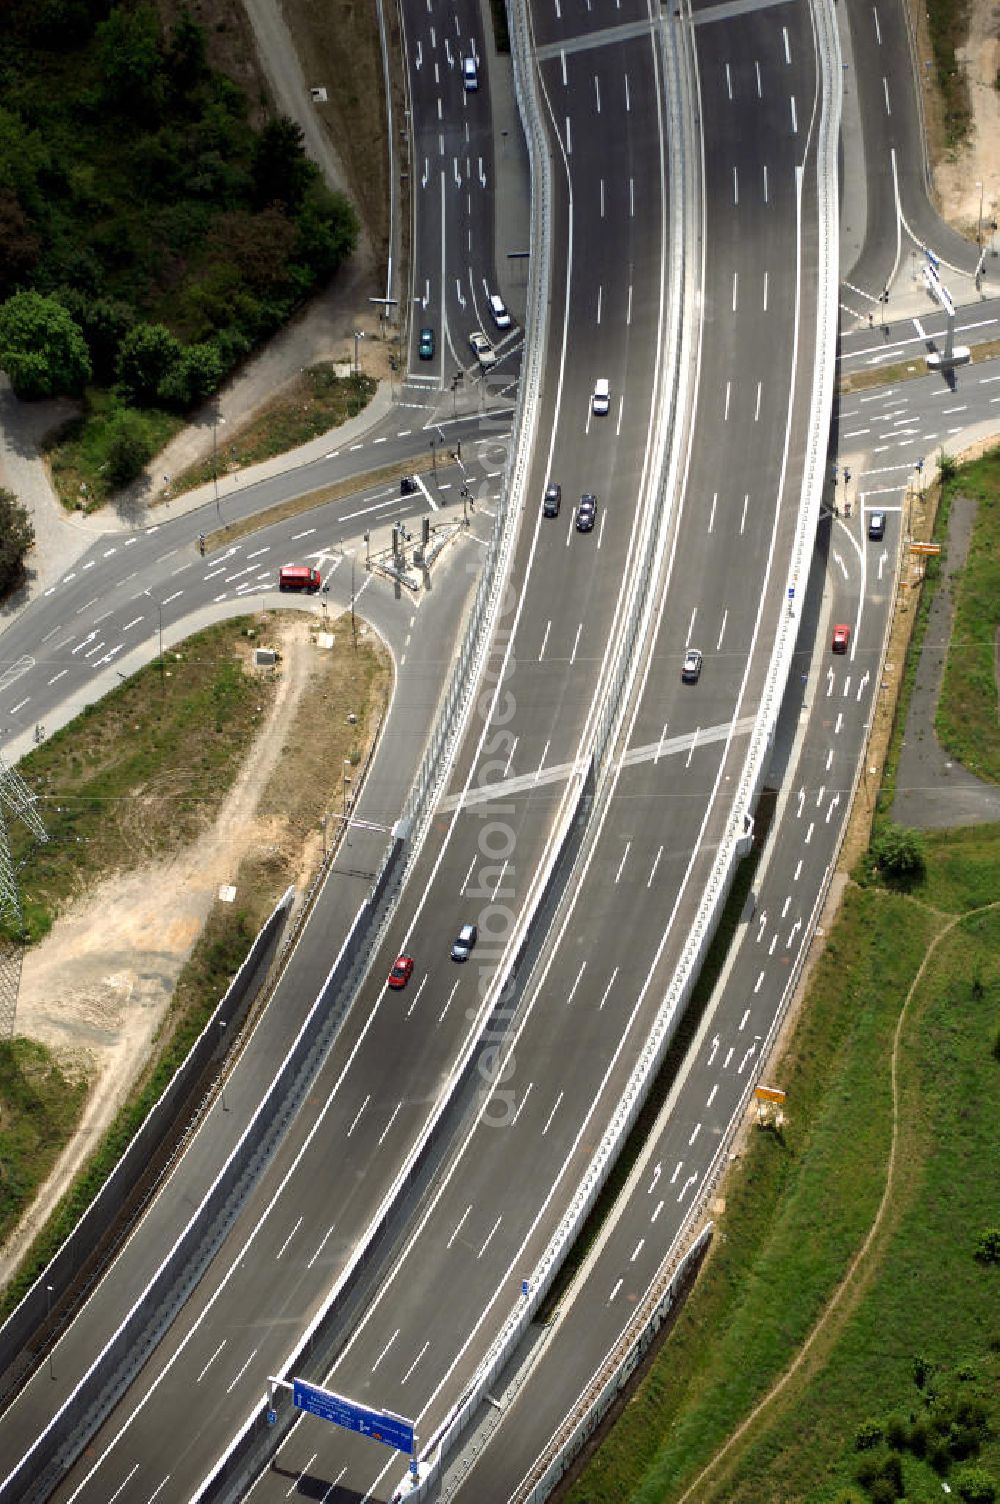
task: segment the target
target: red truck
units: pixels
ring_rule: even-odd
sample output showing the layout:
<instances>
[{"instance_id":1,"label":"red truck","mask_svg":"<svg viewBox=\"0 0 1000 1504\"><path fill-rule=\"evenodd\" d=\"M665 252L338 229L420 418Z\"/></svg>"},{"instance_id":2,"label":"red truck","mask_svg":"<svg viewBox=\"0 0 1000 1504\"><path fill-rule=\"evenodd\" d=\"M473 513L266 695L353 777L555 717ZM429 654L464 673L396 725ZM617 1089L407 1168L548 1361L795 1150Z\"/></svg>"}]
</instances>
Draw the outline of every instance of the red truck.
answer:
<instances>
[{"instance_id":1,"label":"red truck","mask_svg":"<svg viewBox=\"0 0 1000 1504\"><path fill-rule=\"evenodd\" d=\"M293 590L298 590L314 592L321 588L321 577L319 571L312 567L301 565L289 565L281 567L279 574L279 587L280 591Z\"/></svg>"}]
</instances>

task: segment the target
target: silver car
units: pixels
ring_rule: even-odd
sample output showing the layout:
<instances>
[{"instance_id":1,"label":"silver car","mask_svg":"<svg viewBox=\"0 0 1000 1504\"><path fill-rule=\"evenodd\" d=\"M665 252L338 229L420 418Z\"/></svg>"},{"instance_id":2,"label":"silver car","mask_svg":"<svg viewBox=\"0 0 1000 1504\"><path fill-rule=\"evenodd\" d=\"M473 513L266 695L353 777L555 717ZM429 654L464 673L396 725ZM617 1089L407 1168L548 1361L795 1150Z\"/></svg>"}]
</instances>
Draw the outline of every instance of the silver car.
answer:
<instances>
[{"instance_id":1,"label":"silver car","mask_svg":"<svg viewBox=\"0 0 1000 1504\"><path fill-rule=\"evenodd\" d=\"M476 943L478 934L476 925L469 923L462 926L451 948L451 957L454 961L463 962L467 960Z\"/></svg>"}]
</instances>

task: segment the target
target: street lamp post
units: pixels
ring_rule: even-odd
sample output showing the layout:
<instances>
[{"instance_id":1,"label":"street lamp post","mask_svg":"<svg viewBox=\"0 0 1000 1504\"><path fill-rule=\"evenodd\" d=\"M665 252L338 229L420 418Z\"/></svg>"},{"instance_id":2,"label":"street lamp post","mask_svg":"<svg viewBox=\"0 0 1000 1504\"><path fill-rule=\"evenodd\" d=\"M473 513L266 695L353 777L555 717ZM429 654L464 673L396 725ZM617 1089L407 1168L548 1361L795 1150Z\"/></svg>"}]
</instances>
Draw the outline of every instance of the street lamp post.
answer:
<instances>
[{"instance_id":1,"label":"street lamp post","mask_svg":"<svg viewBox=\"0 0 1000 1504\"><path fill-rule=\"evenodd\" d=\"M356 654L357 648L357 634L355 608L355 600L356 596L355 585L355 554L351 553L351 624L353 648Z\"/></svg>"},{"instance_id":2,"label":"street lamp post","mask_svg":"<svg viewBox=\"0 0 1000 1504\"><path fill-rule=\"evenodd\" d=\"M344 759L343 765L345 770L343 776L343 820L346 843L350 846L350 828L348 818L348 803L349 791L352 779L346 770L351 767L350 759Z\"/></svg>"},{"instance_id":3,"label":"street lamp post","mask_svg":"<svg viewBox=\"0 0 1000 1504\"><path fill-rule=\"evenodd\" d=\"M163 648L162 603L157 602L158 618L158 641L161 687L161 696L165 694L165 666Z\"/></svg>"},{"instance_id":4,"label":"street lamp post","mask_svg":"<svg viewBox=\"0 0 1000 1504\"><path fill-rule=\"evenodd\" d=\"M977 246L982 247L983 241L983 237L982 233L983 229L984 193L984 182L980 181L975 184L979 189L979 207L977 237Z\"/></svg>"},{"instance_id":5,"label":"street lamp post","mask_svg":"<svg viewBox=\"0 0 1000 1504\"><path fill-rule=\"evenodd\" d=\"M436 448L437 440L433 437L431 437L429 442L432 456L432 464L433 472L436 478L437 473L436 462Z\"/></svg>"},{"instance_id":6,"label":"street lamp post","mask_svg":"<svg viewBox=\"0 0 1000 1504\"><path fill-rule=\"evenodd\" d=\"M360 342L365 336L364 332L356 330L353 335L354 341L354 373L357 378L360 369L359 362L359 346Z\"/></svg>"}]
</instances>

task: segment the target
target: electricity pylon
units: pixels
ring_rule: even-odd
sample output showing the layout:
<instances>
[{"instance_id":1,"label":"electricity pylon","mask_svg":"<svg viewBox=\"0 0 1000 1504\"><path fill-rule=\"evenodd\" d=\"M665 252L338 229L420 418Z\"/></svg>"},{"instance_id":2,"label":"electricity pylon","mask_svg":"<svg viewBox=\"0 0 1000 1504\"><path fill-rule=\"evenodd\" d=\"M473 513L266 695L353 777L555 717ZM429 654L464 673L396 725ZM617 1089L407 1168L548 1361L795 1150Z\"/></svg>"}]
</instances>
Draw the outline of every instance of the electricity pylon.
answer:
<instances>
[{"instance_id":1,"label":"electricity pylon","mask_svg":"<svg viewBox=\"0 0 1000 1504\"><path fill-rule=\"evenodd\" d=\"M35 798L19 773L0 758L0 1038L7 1039L13 1035L23 956L23 921L17 877L8 836L8 821L10 817L20 819L32 832L38 841L46 842L48 837L35 806Z\"/></svg>"}]
</instances>

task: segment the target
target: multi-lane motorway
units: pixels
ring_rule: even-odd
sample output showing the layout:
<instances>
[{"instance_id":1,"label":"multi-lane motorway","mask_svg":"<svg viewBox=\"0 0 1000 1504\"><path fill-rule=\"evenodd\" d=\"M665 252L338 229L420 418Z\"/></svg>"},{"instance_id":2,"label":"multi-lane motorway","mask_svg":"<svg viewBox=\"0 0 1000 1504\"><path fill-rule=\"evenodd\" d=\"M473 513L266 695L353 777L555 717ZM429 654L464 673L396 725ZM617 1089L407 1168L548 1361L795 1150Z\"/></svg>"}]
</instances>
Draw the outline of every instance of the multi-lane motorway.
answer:
<instances>
[{"instance_id":1,"label":"multi-lane motorway","mask_svg":"<svg viewBox=\"0 0 1000 1504\"><path fill-rule=\"evenodd\" d=\"M333 1291L348 1277L357 1244L449 1093L449 1074L495 1015L508 940L526 925L546 862L581 792L643 548L656 537L655 587L634 661L628 702L574 875L508 1010L501 1049L483 1040L484 1092L469 1100L463 1134L423 1191L367 1306L344 1326L324 1378L332 1387L414 1417L426 1441L448 1416L540 1262L643 1067L646 1036L675 1025L663 1001L701 907L736 792L780 625L799 511L819 504L802 490L822 304L816 164L825 79L810 14L789 5L699 7L693 12L702 184L690 240L698 270L690 425L667 426L678 372L662 364L678 288L669 232L674 157L664 131L680 44L638 0L606 16L537 5L531 17L553 179L551 285L523 515L475 717L368 980L293 1126L171 1329L57 1491L59 1499L193 1498ZM899 490L928 436L938 389L913 381L887 410L885 392L844 401L840 425L858 424L852 516L826 519L819 535L831 567L825 594L814 581L791 681L807 684L777 739L785 785L752 920L633 1193L504 1426L470 1481L476 1498L506 1499L612 1341L713 1172L715 1156L777 1021L834 851L875 690L902 515L875 476ZM324 563L343 599L343 560L363 527L402 505L387 487L199 559L193 517L95 548L56 592L5 633L0 718L18 732L128 661L131 631L146 637L201 606L225 607L268 586L288 547ZM416 316L437 330L436 362L413 360L408 393L446 392L495 282L491 100L479 22L424 2L405 17L414 121ZM156 1207L55 1352L53 1370L30 1383L0 1428L0 1471L13 1498L32 1469L31 1445L86 1372L233 1141L220 1110L210 1115ZM403 1469L398 1457L302 1421L256 1486L254 1496L389 1497ZM461 595L429 601L419 620L367 583L364 608L417 670L411 725L422 745L433 699L433 642L452 639ZM314 919L275 1003L303 1013L330 959ZM244 513L360 469L350 452L241 496ZM250 1112L269 1063L250 1049L227 1086L230 1113ZM414 452L397 419L373 437L379 464ZM449 961L450 940L466 920L480 924L480 946L464 968ZM867 497L877 493L891 526L878 548L864 538ZM408 988L387 993L383 976L400 948L416 959ZM851 654L833 661L825 650L830 620L853 623ZM597 526L578 533L573 508L583 490L597 495ZM691 645L705 655L699 683L681 683L680 656ZM550 479L563 486L561 515L544 519L539 500ZM611 383L610 412L595 417L590 398L598 375ZM462 88L461 57L479 59L479 90ZM400 774L384 784L383 820L403 793ZM470 460L471 418L448 429ZM869 361L874 335L862 330L854 359ZM987 370L972 407L992 401ZM516 327L499 349L517 352Z\"/></svg>"}]
</instances>

